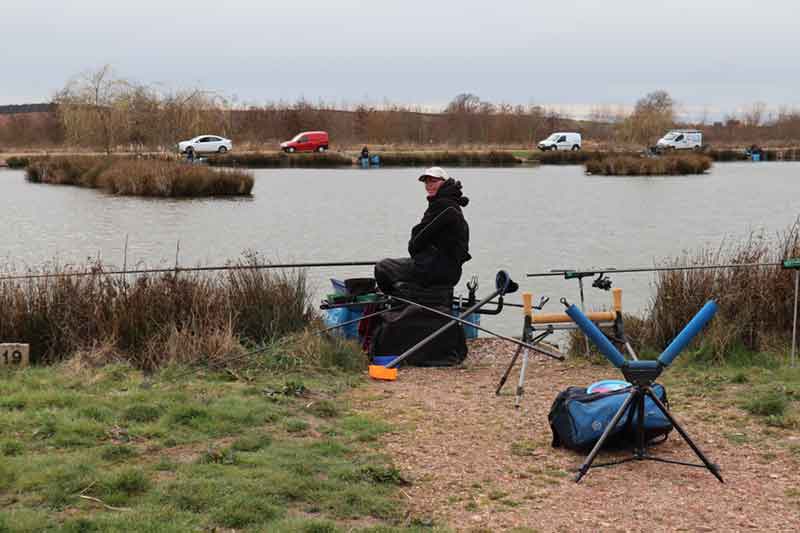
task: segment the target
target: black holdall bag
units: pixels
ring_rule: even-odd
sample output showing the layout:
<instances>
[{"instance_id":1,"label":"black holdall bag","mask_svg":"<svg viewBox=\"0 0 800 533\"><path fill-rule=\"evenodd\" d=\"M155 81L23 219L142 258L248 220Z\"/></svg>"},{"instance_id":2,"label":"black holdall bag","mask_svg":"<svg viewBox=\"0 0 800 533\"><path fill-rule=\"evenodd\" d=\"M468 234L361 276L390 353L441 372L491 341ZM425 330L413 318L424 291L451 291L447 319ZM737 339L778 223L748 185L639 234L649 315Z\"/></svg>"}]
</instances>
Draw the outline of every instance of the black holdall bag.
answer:
<instances>
[{"instance_id":1,"label":"black holdall bag","mask_svg":"<svg viewBox=\"0 0 800 533\"><path fill-rule=\"evenodd\" d=\"M449 322L447 318L410 305L406 305L392 310L382 315L374 331L370 349L371 355L384 355L398 356ZM466 340L463 327L456 323L402 362L414 366L454 366L460 364L466 358L467 352ZM435 307L443 312L448 312L447 308Z\"/></svg>"},{"instance_id":2,"label":"black holdall bag","mask_svg":"<svg viewBox=\"0 0 800 533\"><path fill-rule=\"evenodd\" d=\"M553 435L552 446L584 451L592 448L600 438L605 429L632 390L630 387L613 391L588 394L585 387L569 387L557 395L552 405L548 417ZM644 425L646 442L653 443L654 438L663 437L662 443L673 428L671 423L658 408L650 397L645 397ZM605 447L629 447L635 445L636 433L636 421L632 415L634 406L631 405L605 443ZM668 407L666 389L661 384L654 384L651 389L663 404Z\"/></svg>"}]
</instances>

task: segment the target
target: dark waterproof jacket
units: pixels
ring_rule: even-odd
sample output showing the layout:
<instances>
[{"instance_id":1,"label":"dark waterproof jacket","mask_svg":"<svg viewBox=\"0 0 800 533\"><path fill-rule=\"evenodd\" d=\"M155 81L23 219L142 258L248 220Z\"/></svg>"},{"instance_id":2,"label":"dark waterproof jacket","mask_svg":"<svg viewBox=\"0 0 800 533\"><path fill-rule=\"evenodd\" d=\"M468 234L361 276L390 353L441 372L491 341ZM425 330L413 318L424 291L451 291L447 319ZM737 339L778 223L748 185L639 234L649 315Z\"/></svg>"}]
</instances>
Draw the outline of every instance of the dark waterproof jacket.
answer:
<instances>
[{"instance_id":1,"label":"dark waterproof jacket","mask_svg":"<svg viewBox=\"0 0 800 533\"><path fill-rule=\"evenodd\" d=\"M408 249L414 264L415 276L424 286L441 285L456 286L461 276L463 263L471 259L469 252L469 228L461 209L468 204L469 199L463 195L461 183L450 177L440 188L435 196L428 198L429 204L419 224L412 228Z\"/></svg>"}]
</instances>

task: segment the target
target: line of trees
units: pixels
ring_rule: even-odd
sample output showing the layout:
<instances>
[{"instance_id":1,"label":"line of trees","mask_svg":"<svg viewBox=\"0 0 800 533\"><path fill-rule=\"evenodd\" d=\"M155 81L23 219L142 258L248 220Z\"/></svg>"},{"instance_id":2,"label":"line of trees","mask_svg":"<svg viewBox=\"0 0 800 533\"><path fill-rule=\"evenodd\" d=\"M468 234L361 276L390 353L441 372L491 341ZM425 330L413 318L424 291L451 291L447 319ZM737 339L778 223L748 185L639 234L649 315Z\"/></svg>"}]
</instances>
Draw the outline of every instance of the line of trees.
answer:
<instances>
[{"instance_id":1,"label":"line of trees","mask_svg":"<svg viewBox=\"0 0 800 533\"><path fill-rule=\"evenodd\" d=\"M7 146L63 145L104 150L171 150L178 140L205 133L215 133L232 138L238 146L271 147L303 130L328 130L336 146L353 147L363 143L406 146L530 146L553 131L564 130L581 132L586 139L604 144L645 146L651 144L667 130L677 126L702 128L709 143L737 144L800 143L800 111L782 110L777 116L767 116L765 105L757 104L747 112L713 124L677 124L676 104L667 92L660 90L647 94L637 102L632 112L596 109L588 120L578 121L540 106L495 104L468 93L458 95L439 113L430 113L414 107L398 105L374 106L362 104L345 110L323 103L315 104L302 100L292 103L271 103L259 106L240 106L220 94L199 89L167 90L117 77L109 65L73 78L55 95L53 112L0 114L0 149Z\"/></svg>"}]
</instances>

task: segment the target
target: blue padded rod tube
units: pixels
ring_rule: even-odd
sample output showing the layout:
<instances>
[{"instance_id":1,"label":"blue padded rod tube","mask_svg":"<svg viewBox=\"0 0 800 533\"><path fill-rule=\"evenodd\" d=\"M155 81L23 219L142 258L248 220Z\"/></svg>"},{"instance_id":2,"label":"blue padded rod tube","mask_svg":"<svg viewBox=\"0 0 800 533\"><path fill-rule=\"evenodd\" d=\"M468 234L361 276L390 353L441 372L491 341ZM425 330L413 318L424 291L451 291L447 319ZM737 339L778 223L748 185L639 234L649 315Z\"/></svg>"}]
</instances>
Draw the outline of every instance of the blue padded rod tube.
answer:
<instances>
[{"instance_id":1,"label":"blue padded rod tube","mask_svg":"<svg viewBox=\"0 0 800 533\"><path fill-rule=\"evenodd\" d=\"M699 332L713 317L717 310L717 305L714 300L709 300L666 348L658 358L658 362L664 366L669 366L677 356L691 341Z\"/></svg>"},{"instance_id":2,"label":"blue padded rod tube","mask_svg":"<svg viewBox=\"0 0 800 533\"><path fill-rule=\"evenodd\" d=\"M595 324L588 319L579 308L572 304L566 309L566 313L581 329L598 347L605 356L615 367L620 368L626 364L626 360L621 354Z\"/></svg>"}]
</instances>

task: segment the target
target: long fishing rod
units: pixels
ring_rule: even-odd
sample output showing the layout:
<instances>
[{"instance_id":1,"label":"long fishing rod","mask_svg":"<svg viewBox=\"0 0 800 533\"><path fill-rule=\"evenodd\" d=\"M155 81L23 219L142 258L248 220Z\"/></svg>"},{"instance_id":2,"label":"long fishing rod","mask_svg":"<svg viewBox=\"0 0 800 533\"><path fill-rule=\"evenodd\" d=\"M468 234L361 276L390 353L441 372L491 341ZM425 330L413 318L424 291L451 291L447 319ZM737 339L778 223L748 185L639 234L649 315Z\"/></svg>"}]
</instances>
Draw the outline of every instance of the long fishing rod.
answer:
<instances>
[{"instance_id":1,"label":"long fishing rod","mask_svg":"<svg viewBox=\"0 0 800 533\"><path fill-rule=\"evenodd\" d=\"M562 276L566 279L571 279L592 276L598 274L659 272L670 271L707 270L713 269L736 268L781 267L783 263L779 262L769 262L767 263L747 263L733 264L665 267L652 267L618 268L614 267L604 268L596 268L589 270L567 269L559 269L546 272L527 273L525 277L549 277Z\"/></svg>"},{"instance_id":2,"label":"long fishing rod","mask_svg":"<svg viewBox=\"0 0 800 533\"><path fill-rule=\"evenodd\" d=\"M321 262L260 264L252 265L232 265L197 267L177 267L150 269L128 269L111 271L93 270L78 272L47 273L37 274L13 274L0 276L0 281L24 279L62 278L71 277L103 276L120 275L151 274L156 274L186 272L198 272L240 270L280 269L301 268L337 267L348 266L372 266L378 261L352 261L350 262Z\"/></svg>"}]
</instances>

